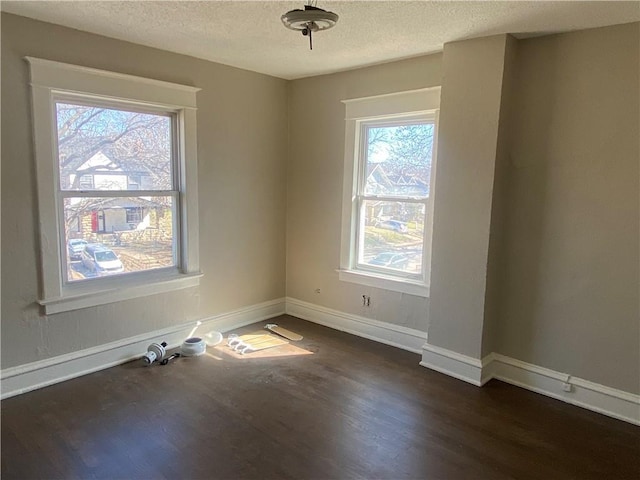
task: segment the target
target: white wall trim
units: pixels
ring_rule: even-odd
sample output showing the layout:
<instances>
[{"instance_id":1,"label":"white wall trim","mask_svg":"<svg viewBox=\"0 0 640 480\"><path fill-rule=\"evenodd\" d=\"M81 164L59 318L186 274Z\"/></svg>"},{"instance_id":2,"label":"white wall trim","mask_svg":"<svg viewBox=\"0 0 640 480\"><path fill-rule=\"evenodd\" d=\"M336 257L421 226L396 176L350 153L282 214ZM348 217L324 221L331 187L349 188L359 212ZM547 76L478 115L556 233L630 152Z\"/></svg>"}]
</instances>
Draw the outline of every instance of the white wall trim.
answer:
<instances>
[{"instance_id":1,"label":"white wall trim","mask_svg":"<svg viewBox=\"0 0 640 480\"><path fill-rule=\"evenodd\" d=\"M346 119L386 117L390 115L400 114L404 115L421 111L438 109L440 105L440 98L441 86L425 88L367 97L348 99L342 101L346 107Z\"/></svg>"},{"instance_id":2,"label":"white wall trim","mask_svg":"<svg viewBox=\"0 0 640 480\"><path fill-rule=\"evenodd\" d=\"M478 386L482 386L491 379L498 380L618 419L640 426L640 396L585 380L571 375L528 363L499 354L492 353L481 359L466 356L447 349L427 344L423 347L423 358L420 365ZM565 392L562 388L565 383L571 384L571 392Z\"/></svg>"},{"instance_id":3,"label":"white wall trim","mask_svg":"<svg viewBox=\"0 0 640 480\"><path fill-rule=\"evenodd\" d=\"M399 348L415 353L422 353L422 347L426 340L426 332L380 321L356 315L342 312L318 305L287 297L286 302L286 313L293 316L315 323Z\"/></svg>"},{"instance_id":4,"label":"white wall trim","mask_svg":"<svg viewBox=\"0 0 640 480\"><path fill-rule=\"evenodd\" d=\"M563 373L528 363L499 354L493 353L492 358L486 367L490 377L541 394L618 419L640 426L640 395L633 394L599 384ZM570 383L572 391L568 392L563 391L563 383Z\"/></svg>"},{"instance_id":5,"label":"white wall trim","mask_svg":"<svg viewBox=\"0 0 640 480\"><path fill-rule=\"evenodd\" d=\"M422 282L398 277L389 276L382 274L356 270L351 270L337 269L339 280L398 292L421 297L429 297L429 286Z\"/></svg>"},{"instance_id":6,"label":"white wall trim","mask_svg":"<svg viewBox=\"0 0 640 480\"><path fill-rule=\"evenodd\" d=\"M479 359L467 356L450 350L425 343L423 346L423 353L420 365L450 376L467 382L480 387L490 379L482 376L483 369L483 362Z\"/></svg>"},{"instance_id":7,"label":"white wall trim","mask_svg":"<svg viewBox=\"0 0 640 480\"><path fill-rule=\"evenodd\" d=\"M86 92L86 85L88 78L92 84L92 93L111 98L135 98L143 102L152 104L156 103L187 107L196 108L196 94L201 88L131 75L113 72L82 66L69 64L26 56L25 60L31 65L31 85L73 92Z\"/></svg>"},{"instance_id":8,"label":"white wall trim","mask_svg":"<svg viewBox=\"0 0 640 480\"><path fill-rule=\"evenodd\" d=\"M152 275L147 275L148 280L144 283L139 283L139 279L123 278L110 278L105 280L118 280L119 288L106 288L100 292L92 291L36 301L44 307L47 315L116 302L150 295L154 295L191 287L198 286L203 273L181 274L161 274L156 276L153 272L148 272Z\"/></svg>"},{"instance_id":9,"label":"white wall trim","mask_svg":"<svg viewBox=\"0 0 640 480\"><path fill-rule=\"evenodd\" d=\"M170 349L179 346L182 342L197 325L197 320L186 323L143 334L98 346L23 365L3 369L0 373L0 387L2 399L17 395L127 362L143 356L150 342L166 341ZM246 307L229 312L202 319L195 335L213 330L224 332L283 314L285 310L285 302L282 298Z\"/></svg>"}]
</instances>

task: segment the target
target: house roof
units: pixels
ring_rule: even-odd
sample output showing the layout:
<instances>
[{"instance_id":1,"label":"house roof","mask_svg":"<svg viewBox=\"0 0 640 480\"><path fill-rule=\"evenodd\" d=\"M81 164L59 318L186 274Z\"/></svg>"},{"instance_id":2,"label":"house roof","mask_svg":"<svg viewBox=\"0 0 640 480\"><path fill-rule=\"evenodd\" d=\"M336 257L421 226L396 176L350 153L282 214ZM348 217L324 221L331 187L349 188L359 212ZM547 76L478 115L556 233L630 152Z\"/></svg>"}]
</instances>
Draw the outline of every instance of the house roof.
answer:
<instances>
[{"instance_id":1,"label":"house roof","mask_svg":"<svg viewBox=\"0 0 640 480\"><path fill-rule=\"evenodd\" d=\"M368 193L381 195L390 194L413 196L411 195L425 196L429 196L429 184L427 178L423 178L424 173L416 174L409 172L398 172L387 169L383 163L372 165L371 171L367 177L367 182L366 186Z\"/></svg>"}]
</instances>

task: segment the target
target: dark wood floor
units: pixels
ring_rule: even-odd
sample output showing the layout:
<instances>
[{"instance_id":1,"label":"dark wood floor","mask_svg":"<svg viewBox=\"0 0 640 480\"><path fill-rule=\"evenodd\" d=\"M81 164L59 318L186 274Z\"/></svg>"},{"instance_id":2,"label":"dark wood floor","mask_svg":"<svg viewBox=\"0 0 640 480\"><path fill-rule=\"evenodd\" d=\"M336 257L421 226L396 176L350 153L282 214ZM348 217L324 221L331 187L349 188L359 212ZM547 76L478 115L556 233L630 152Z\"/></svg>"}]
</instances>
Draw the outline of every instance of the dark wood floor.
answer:
<instances>
[{"instance_id":1,"label":"dark wood floor","mask_svg":"<svg viewBox=\"0 0 640 480\"><path fill-rule=\"evenodd\" d=\"M146 367L134 362L2 401L2 479L212 479L216 478L303 479L510 479L605 479L640 478L640 428L496 381L481 389L418 366L419 356L289 317L281 317L275 322L305 335L304 340L293 345L240 358L228 353L226 347L209 348L209 356L180 359L169 365ZM249 333L264 323L241 330Z\"/></svg>"}]
</instances>

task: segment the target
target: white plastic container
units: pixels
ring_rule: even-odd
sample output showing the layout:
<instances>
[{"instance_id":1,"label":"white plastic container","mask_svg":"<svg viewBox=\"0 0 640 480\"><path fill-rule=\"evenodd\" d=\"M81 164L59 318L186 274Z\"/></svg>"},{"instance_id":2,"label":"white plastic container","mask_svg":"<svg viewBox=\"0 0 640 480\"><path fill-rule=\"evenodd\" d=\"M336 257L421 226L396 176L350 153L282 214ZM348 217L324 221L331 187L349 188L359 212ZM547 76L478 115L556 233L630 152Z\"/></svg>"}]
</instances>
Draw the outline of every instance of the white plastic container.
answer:
<instances>
[{"instance_id":1,"label":"white plastic container","mask_svg":"<svg viewBox=\"0 0 640 480\"><path fill-rule=\"evenodd\" d=\"M181 347L181 354L184 356L200 356L206 352L206 342L202 338L196 337L191 337L184 341Z\"/></svg>"}]
</instances>

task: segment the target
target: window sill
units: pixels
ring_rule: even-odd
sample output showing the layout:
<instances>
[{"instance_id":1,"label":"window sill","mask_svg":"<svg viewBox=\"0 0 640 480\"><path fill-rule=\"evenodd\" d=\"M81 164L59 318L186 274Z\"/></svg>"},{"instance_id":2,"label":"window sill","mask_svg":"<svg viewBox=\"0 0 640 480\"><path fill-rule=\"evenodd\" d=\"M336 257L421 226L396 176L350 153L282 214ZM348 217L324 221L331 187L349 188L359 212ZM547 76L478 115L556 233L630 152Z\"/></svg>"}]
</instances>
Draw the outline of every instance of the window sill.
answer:
<instances>
[{"instance_id":1,"label":"window sill","mask_svg":"<svg viewBox=\"0 0 640 480\"><path fill-rule=\"evenodd\" d=\"M185 274L159 277L144 283L131 284L125 280L118 285L111 288L105 288L79 293L71 293L62 297L39 300L38 303L43 306L46 314L53 314L85 308L158 294L191 287L199 285L201 273Z\"/></svg>"},{"instance_id":2,"label":"window sill","mask_svg":"<svg viewBox=\"0 0 640 480\"><path fill-rule=\"evenodd\" d=\"M344 281L408 294L423 297L429 297L429 287L423 283L416 281L401 279L395 277L359 271L340 269L342 270L338 270L340 280Z\"/></svg>"}]
</instances>

